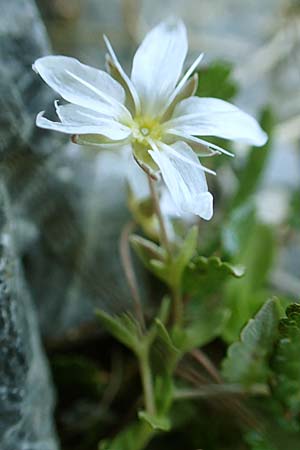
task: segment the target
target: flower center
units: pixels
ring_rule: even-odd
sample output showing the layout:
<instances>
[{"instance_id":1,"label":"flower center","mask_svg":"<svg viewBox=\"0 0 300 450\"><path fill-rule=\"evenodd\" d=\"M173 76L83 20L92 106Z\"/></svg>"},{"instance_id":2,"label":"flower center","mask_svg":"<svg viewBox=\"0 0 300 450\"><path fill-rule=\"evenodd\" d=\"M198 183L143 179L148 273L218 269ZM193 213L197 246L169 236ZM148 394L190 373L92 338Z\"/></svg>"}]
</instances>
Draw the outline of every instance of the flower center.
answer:
<instances>
[{"instance_id":1,"label":"flower center","mask_svg":"<svg viewBox=\"0 0 300 450\"><path fill-rule=\"evenodd\" d=\"M132 125L133 139L140 144L147 146L149 146L149 140L160 140L162 137L162 129L161 125L157 120L145 117L135 117Z\"/></svg>"}]
</instances>

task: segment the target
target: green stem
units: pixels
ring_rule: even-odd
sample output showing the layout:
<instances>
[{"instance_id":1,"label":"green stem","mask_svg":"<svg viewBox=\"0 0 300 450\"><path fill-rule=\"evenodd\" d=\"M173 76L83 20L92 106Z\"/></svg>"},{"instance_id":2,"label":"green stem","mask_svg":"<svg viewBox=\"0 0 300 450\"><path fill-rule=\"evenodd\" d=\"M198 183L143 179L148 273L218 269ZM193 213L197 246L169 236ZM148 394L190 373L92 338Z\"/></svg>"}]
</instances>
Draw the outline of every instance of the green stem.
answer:
<instances>
[{"instance_id":1,"label":"green stem","mask_svg":"<svg viewBox=\"0 0 300 450\"><path fill-rule=\"evenodd\" d=\"M247 388L238 384L214 384L210 385L204 386L198 389L184 389L176 391L173 399L178 400L182 400L199 398L203 398L226 395L224 396L233 395L269 395L269 390L267 385L263 384L255 384Z\"/></svg>"},{"instance_id":2,"label":"green stem","mask_svg":"<svg viewBox=\"0 0 300 450\"><path fill-rule=\"evenodd\" d=\"M155 404L154 397L153 384L151 370L149 362L149 354L148 349L144 350L138 356L139 360L140 372L144 395L145 409L149 414L154 415L155 413Z\"/></svg>"}]
</instances>

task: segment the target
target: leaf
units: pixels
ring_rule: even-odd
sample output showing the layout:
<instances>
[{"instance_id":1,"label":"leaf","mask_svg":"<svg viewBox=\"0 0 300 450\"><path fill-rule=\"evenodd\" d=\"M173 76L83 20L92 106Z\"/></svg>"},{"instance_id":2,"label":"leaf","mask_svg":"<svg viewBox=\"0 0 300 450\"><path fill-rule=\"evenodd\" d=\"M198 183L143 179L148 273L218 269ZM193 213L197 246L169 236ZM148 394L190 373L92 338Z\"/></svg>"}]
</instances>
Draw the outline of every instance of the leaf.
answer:
<instances>
[{"instance_id":1,"label":"leaf","mask_svg":"<svg viewBox=\"0 0 300 450\"><path fill-rule=\"evenodd\" d=\"M175 347L175 346L166 328L162 322L157 318L155 319L156 329L156 337L153 343L151 350L151 357L153 370L157 373L161 374L172 373L180 355L179 349Z\"/></svg>"},{"instance_id":2,"label":"leaf","mask_svg":"<svg viewBox=\"0 0 300 450\"><path fill-rule=\"evenodd\" d=\"M276 450L274 446L269 441L267 436L257 431L252 430L247 433L246 432L245 439L251 450Z\"/></svg>"},{"instance_id":3,"label":"leaf","mask_svg":"<svg viewBox=\"0 0 300 450\"><path fill-rule=\"evenodd\" d=\"M300 303L295 303L288 306L286 313L286 318L282 319L279 324L279 339L274 354L272 364L272 368L274 372L274 388L273 386L274 395L288 411L288 416L295 416L300 413L300 326Z\"/></svg>"},{"instance_id":4,"label":"leaf","mask_svg":"<svg viewBox=\"0 0 300 450\"><path fill-rule=\"evenodd\" d=\"M186 267L195 253L197 245L198 233L198 227L194 225L189 231L187 235L180 248L180 250L175 259L173 265L171 269L171 282L174 287L174 280L181 280L182 275Z\"/></svg>"},{"instance_id":5,"label":"leaf","mask_svg":"<svg viewBox=\"0 0 300 450\"><path fill-rule=\"evenodd\" d=\"M170 274L170 268L168 259L165 250L153 242L137 235L133 235L130 237L130 241L134 249L144 265L144 266L158 278L167 284L169 284Z\"/></svg>"},{"instance_id":6,"label":"leaf","mask_svg":"<svg viewBox=\"0 0 300 450\"><path fill-rule=\"evenodd\" d=\"M101 310L97 310L96 313L97 316L100 320L104 328L114 337L130 349L137 353L140 342L141 332L139 324L135 318L128 313L124 313L118 316L112 316L108 314Z\"/></svg>"},{"instance_id":7,"label":"leaf","mask_svg":"<svg viewBox=\"0 0 300 450\"><path fill-rule=\"evenodd\" d=\"M171 427L170 420L167 418L163 416L162 417L154 415L150 415L150 414L144 411L139 411L138 416L139 418L144 421L151 426L153 430L169 431Z\"/></svg>"},{"instance_id":8,"label":"leaf","mask_svg":"<svg viewBox=\"0 0 300 450\"><path fill-rule=\"evenodd\" d=\"M150 424L145 421L141 422L137 422L131 425L119 434L113 439L101 441L98 447L98 450L130 450L140 448L144 448L145 444L147 443L148 439L151 434Z\"/></svg>"},{"instance_id":9,"label":"leaf","mask_svg":"<svg viewBox=\"0 0 300 450\"><path fill-rule=\"evenodd\" d=\"M170 266L167 262L163 262L156 259L152 259L151 261L150 259L150 271L162 281L169 285L170 275Z\"/></svg>"},{"instance_id":10,"label":"leaf","mask_svg":"<svg viewBox=\"0 0 300 450\"><path fill-rule=\"evenodd\" d=\"M140 236L134 234L130 236L130 241L133 247L140 258L146 267L151 270L150 260L155 260L164 261L166 258L166 254L164 250L159 246L153 242Z\"/></svg>"},{"instance_id":11,"label":"leaf","mask_svg":"<svg viewBox=\"0 0 300 450\"><path fill-rule=\"evenodd\" d=\"M174 337L176 344L182 351L188 351L192 349L206 344L214 339L221 334L229 318L230 312L227 306L221 304L219 299L215 294L221 292L224 283L230 279L235 278L239 278L243 276L244 270L242 266L235 266L223 261L218 257L215 256L208 258L201 256L196 256L189 264L185 271L183 279L183 292L190 298L185 307L184 329L174 330Z\"/></svg>"},{"instance_id":12,"label":"leaf","mask_svg":"<svg viewBox=\"0 0 300 450\"><path fill-rule=\"evenodd\" d=\"M236 95L238 91L238 87L236 82L231 78L232 69L232 65L230 63L223 61L217 61L204 68L198 72L200 81L198 87L196 94L197 96L210 97L215 97L220 98L227 101L232 99Z\"/></svg>"},{"instance_id":13,"label":"leaf","mask_svg":"<svg viewBox=\"0 0 300 450\"><path fill-rule=\"evenodd\" d=\"M169 296L164 296L161 302L159 310L157 314L157 318L165 325L169 317L171 308L171 300Z\"/></svg>"},{"instance_id":14,"label":"leaf","mask_svg":"<svg viewBox=\"0 0 300 450\"><path fill-rule=\"evenodd\" d=\"M184 275L183 288L185 292L192 296L199 295L205 297L215 292L220 289L225 281L231 278L241 278L244 274L244 267L237 265L235 266L227 262L223 262L219 257L213 256L209 258L201 256L196 256L192 261L187 268Z\"/></svg>"},{"instance_id":15,"label":"leaf","mask_svg":"<svg viewBox=\"0 0 300 450\"><path fill-rule=\"evenodd\" d=\"M230 311L226 308L209 302L204 302L197 305L193 314L191 314L192 308L188 308L187 315L184 328L174 330L174 340L182 352L187 352L195 348L203 346L210 342L221 334L226 323L230 315Z\"/></svg>"},{"instance_id":16,"label":"leaf","mask_svg":"<svg viewBox=\"0 0 300 450\"><path fill-rule=\"evenodd\" d=\"M173 287L180 284L183 272L193 255L197 247L198 227L194 226L189 231L185 239L182 243L178 252L170 258L169 258L164 249L163 249L154 243L141 237L135 235L131 237L131 242L140 258L144 264L152 273L169 286Z\"/></svg>"},{"instance_id":17,"label":"leaf","mask_svg":"<svg viewBox=\"0 0 300 450\"><path fill-rule=\"evenodd\" d=\"M248 386L255 383L266 383L270 374L268 362L275 341L277 337L277 330L279 318L279 314L276 301L272 299L266 302L256 315L254 319L251 319L242 331L241 336L239 341L234 343L229 347L227 355L222 365L222 372L225 379L230 382L242 384Z\"/></svg>"}]
</instances>

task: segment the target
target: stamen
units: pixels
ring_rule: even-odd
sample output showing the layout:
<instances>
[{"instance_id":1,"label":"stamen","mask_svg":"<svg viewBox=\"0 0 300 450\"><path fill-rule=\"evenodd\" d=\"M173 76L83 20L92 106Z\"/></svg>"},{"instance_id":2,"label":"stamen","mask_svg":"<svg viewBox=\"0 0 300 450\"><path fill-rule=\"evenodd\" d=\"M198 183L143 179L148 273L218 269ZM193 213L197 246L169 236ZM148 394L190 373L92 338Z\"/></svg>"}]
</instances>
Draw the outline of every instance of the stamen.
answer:
<instances>
[{"instance_id":1,"label":"stamen","mask_svg":"<svg viewBox=\"0 0 300 450\"><path fill-rule=\"evenodd\" d=\"M149 135L149 133L150 133L148 128L142 128L141 131L141 133L145 136Z\"/></svg>"}]
</instances>

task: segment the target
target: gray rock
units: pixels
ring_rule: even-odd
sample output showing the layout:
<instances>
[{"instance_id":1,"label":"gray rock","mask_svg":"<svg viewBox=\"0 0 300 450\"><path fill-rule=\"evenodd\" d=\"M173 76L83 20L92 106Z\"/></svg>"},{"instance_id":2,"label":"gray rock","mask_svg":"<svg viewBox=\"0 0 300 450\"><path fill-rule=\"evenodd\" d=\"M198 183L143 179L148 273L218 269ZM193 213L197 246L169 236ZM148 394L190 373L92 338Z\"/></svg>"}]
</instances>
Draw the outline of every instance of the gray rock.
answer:
<instances>
[{"instance_id":1,"label":"gray rock","mask_svg":"<svg viewBox=\"0 0 300 450\"><path fill-rule=\"evenodd\" d=\"M7 218L8 207L7 196L1 183L0 188L0 344L0 450L56 450L58 447L53 426L52 417L54 402L54 397L50 382L47 362L41 348L37 320L34 309L13 244L13 236L10 223Z\"/></svg>"}]
</instances>

